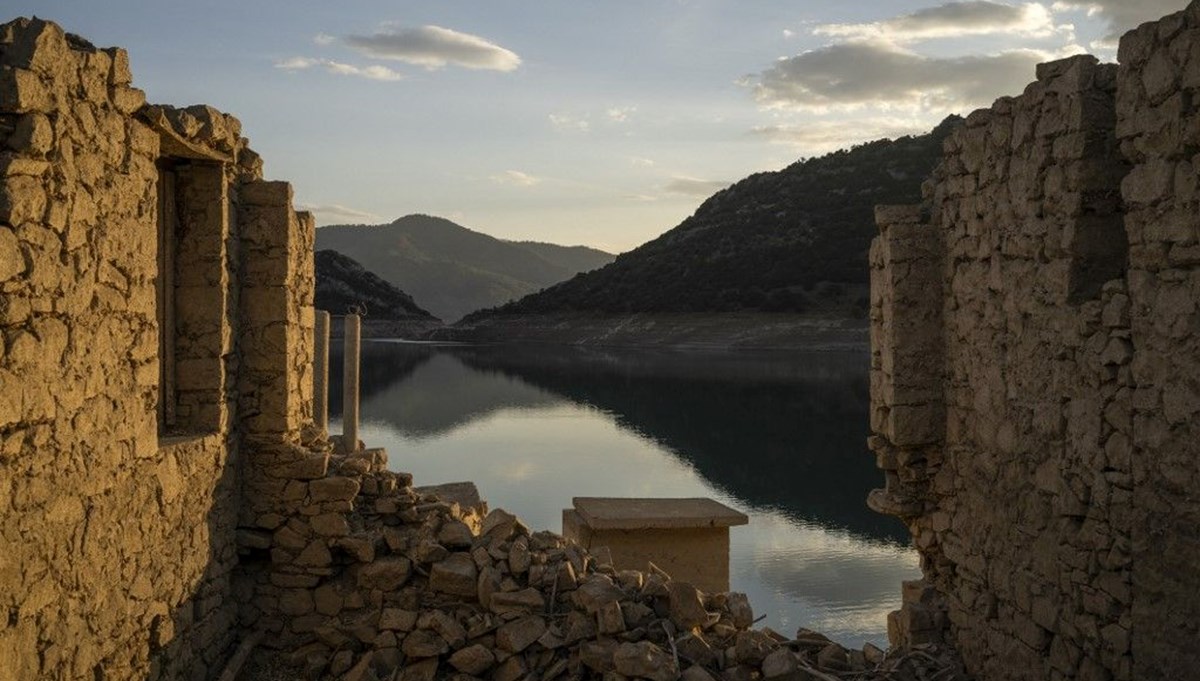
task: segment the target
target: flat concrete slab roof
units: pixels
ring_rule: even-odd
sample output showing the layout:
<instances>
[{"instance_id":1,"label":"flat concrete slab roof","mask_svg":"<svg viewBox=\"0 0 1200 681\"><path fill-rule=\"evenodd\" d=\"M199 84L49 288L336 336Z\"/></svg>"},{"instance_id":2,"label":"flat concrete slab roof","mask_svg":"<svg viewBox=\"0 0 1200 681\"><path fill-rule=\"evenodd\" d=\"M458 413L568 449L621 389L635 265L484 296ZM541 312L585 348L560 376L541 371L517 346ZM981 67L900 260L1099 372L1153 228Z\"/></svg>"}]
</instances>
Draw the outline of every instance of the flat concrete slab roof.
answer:
<instances>
[{"instance_id":1,"label":"flat concrete slab roof","mask_svg":"<svg viewBox=\"0 0 1200 681\"><path fill-rule=\"evenodd\" d=\"M573 501L574 508L586 525L593 530L679 529L728 527L748 524L748 516L709 498L620 498L576 497Z\"/></svg>"}]
</instances>

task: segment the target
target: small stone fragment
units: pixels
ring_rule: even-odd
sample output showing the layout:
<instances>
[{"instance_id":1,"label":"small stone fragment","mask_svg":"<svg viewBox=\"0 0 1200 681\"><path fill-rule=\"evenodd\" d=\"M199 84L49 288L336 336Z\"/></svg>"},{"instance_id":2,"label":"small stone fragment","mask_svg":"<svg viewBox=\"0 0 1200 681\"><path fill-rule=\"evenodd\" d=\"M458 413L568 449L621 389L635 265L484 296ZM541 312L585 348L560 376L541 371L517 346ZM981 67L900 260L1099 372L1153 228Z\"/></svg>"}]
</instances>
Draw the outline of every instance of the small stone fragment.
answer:
<instances>
[{"instance_id":1,"label":"small stone fragment","mask_svg":"<svg viewBox=\"0 0 1200 681\"><path fill-rule=\"evenodd\" d=\"M798 668L797 660L795 655L792 651L785 648L780 648L767 655L763 660L761 670L764 678L769 679L773 679L787 676L793 674Z\"/></svg>"},{"instance_id":2,"label":"small stone fragment","mask_svg":"<svg viewBox=\"0 0 1200 681\"><path fill-rule=\"evenodd\" d=\"M460 552L450 554L445 560L432 566L430 573L430 588L440 592L472 599L477 598L477 584L478 570L474 561L469 554Z\"/></svg>"},{"instance_id":3,"label":"small stone fragment","mask_svg":"<svg viewBox=\"0 0 1200 681\"><path fill-rule=\"evenodd\" d=\"M411 560L401 556L388 556L362 566L358 576L358 585L365 589L378 589L388 592L396 590L407 581L411 573Z\"/></svg>"},{"instance_id":4,"label":"small stone fragment","mask_svg":"<svg viewBox=\"0 0 1200 681\"><path fill-rule=\"evenodd\" d=\"M437 678L439 667L439 660L435 657L412 662L405 665L399 675L399 681L433 681Z\"/></svg>"},{"instance_id":5,"label":"small stone fragment","mask_svg":"<svg viewBox=\"0 0 1200 681\"><path fill-rule=\"evenodd\" d=\"M716 679L700 665L692 665L682 672L680 679L683 681L716 681Z\"/></svg>"},{"instance_id":6,"label":"small stone fragment","mask_svg":"<svg viewBox=\"0 0 1200 681\"><path fill-rule=\"evenodd\" d=\"M756 666L760 665L767 655L779 647L777 642L767 635L759 631L750 630L738 632L735 641L735 658L738 663Z\"/></svg>"},{"instance_id":7,"label":"small stone fragment","mask_svg":"<svg viewBox=\"0 0 1200 681\"><path fill-rule=\"evenodd\" d=\"M830 643L817 654L817 663L823 668L838 671L844 671L849 669L849 663L846 649L836 643Z\"/></svg>"},{"instance_id":8,"label":"small stone fragment","mask_svg":"<svg viewBox=\"0 0 1200 681\"><path fill-rule=\"evenodd\" d=\"M494 671L491 677L491 681L516 681L525 677L528 671L527 666L523 657L514 655L504 660Z\"/></svg>"},{"instance_id":9,"label":"small stone fragment","mask_svg":"<svg viewBox=\"0 0 1200 681\"><path fill-rule=\"evenodd\" d=\"M443 545L450 548L467 548L471 546L474 540L474 536L468 526L460 520L451 520L444 524L438 534L438 541Z\"/></svg>"},{"instance_id":10,"label":"small stone fragment","mask_svg":"<svg viewBox=\"0 0 1200 681\"><path fill-rule=\"evenodd\" d=\"M606 575L600 574L593 574L586 579L575 591L572 595L572 599L577 606L582 608L590 614L595 613L605 605L620 601L625 595L623 591L613 583L612 579Z\"/></svg>"},{"instance_id":11,"label":"small stone fragment","mask_svg":"<svg viewBox=\"0 0 1200 681\"><path fill-rule=\"evenodd\" d=\"M519 653L536 641L546 632L546 623L541 617L533 616L527 616L500 627L496 634L496 643L499 648L510 653Z\"/></svg>"},{"instance_id":12,"label":"small stone fragment","mask_svg":"<svg viewBox=\"0 0 1200 681\"><path fill-rule=\"evenodd\" d=\"M508 561L510 572L515 575L521 575L528 571L531 564L531 556L527 540L523 538L519 538L514 540L509 550Z\"/></svg>"},{"instance_id":13,"label":"small stone fragment","mask_svg":"<svg viewBox=\"0 0 1200 681\"><path fill-rule=\"evenodd\" d=\"M481 675L495 664L495 656L488 648L482 645L477 644L459 650L450 656L448 660L451 666L461 672L477 676Z\"/></svg>"},{"instance_id":14,"label":"small stone fragment","mask_svg":"<svg viewBox=\"0 0 1200 681\"><path fill-rule=\"evenodd\" d=\"M616 601L611 601L600 607L597 613L597 621L599 633L607 635L614 635L625 631L625 622L621 608L620 603Z\"/></svg>"},{"instance_id":15,"label":"small stone fragment","mask_svg":"<svg viewBox=\"0 0 1200 681\"><path fill-rule=\"evenodd\" d=\"M645 641L635 643L624 643L619 645L613 656L613 663L615 671L626 676L646 678L652 681L675 681L679 676L679 669L673 656L652 643Z\"/></svg>"},{"instance_id":16,"label":"small stone fragment","mask_svg":"<svg viewBox=\"0 0 1200 681\"><path fill-rule=\"evenodd\" d=\"M478 535L491 541L496 539L505 540L510 537L520 521L516 516L498 508L490 511L483 521Z\"/></svg>"},{"instance_id":17,"label":"small stone fragment","mask_svg":"<svg viewBox=\"0 0 1200 681\"><path fill-rule=\"evenodd\" d=\"M424 629L417 629L406 636L401 646L401 650L410 658L421 658L436 657L445 653L450 649L447 642L439 635L432 631Z\"/></svg>"},{"instance_id":18,"label":"small stone fragment","mask_svg":"<svg viewBox=\"0 0 1200 681\"><path fill-rule=\"evenodd\" d=\"M491 597L490 609L499 615L508 612L521 612L530 614L542 611L545 607L545 600L542 594L537 589L527 588L520 591L508 593L502 592L494 593Z\"/></svg>"},{"instance_id":19,"label":"small stone fragment","mask_svg":"<svg viewBox=\"0 0 1200 681\"><path fill-rule=\"evenodd\" d=\"M465 644L467 636L465 628L450 614L442 610L431 610L421 615L418 619L417 626L423 629L430 629L438 633L452 649L458 649Z\"/></svg>"},{"instance_id":20,"label":"small stone fragment","mask_svg":"<svg viewBox=\"0 0 1200 681\"><path fill-rule=\"evenodd\" d=\"M743 593L732 592L728 594L727 604L734 625L739 629L748 629L753 623L754 619L753 610L749 602L747 595Z\"/></svg>"},{"instance_id":21,"label":"small stone fragment","mask_svg":"<svg viewBox=\"0 0 1200 681\"><path fill-rule=\"evenodd\" d=\"M692 585L686 582L669 582L668 590L669 596L670 618L680 630L691 630L702 627L708 623L708 613L704 607L701 593Z\"/></svg>"},{"instance_id":22,"label":"small stone fragment","mask_svg":"<svg viewBox=\"0 0 1200 681\"><path fill-rule=\"evenodd\" d=\"M595 641L584 641L579 648L580 661L588 668L601 673L615 670L613 658L618 646L617 642L610 639L602 639Z\"/></svg>"},{"instance_id":23,"label":"small stone fragment","mask_svg":"<svg viewBox=\"0 0 1200 681\"><path fill-rule=\"evenodd\" d=\"M415 611L393 608L384 608L381 614L379 622L379 628L385 630L401 631L405 632L410 631L414 628L419 614Z\"/></svg>"}]
</instances>

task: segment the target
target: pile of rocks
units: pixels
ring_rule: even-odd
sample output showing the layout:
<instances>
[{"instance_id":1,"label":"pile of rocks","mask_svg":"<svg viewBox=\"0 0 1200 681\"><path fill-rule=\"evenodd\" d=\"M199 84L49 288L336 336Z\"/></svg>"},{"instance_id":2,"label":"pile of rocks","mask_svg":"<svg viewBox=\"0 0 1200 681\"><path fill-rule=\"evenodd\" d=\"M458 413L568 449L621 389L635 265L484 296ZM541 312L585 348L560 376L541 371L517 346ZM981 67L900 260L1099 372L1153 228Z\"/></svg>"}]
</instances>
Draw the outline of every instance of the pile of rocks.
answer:
<instances>
[{"instance_id":1,"label":"pile of rocks","mask_svg":"<svg viewBox=\"0 0 1200 681\"><path fill-rule=\"evenodd\" d=\"M486 513L414 491L408 474L390 472L362 457L341 462L335 475L307 483L306 520L294 517L274 531L272 584L289 587L276 591L282 622L264 618L260 625L301 637L249 678L326 678L347 681L432 681L439 678L508 680L588 677L708 680L874 678L912 679L935 678L918 670L953 668L953 661L929 654L890 657L874 645L850 651L817 633L802 629L794 638L766 629L752 629L756 618L744 593L707 594L648 565L646 572L615 569L606 549L590 552L556 534L530 531L516 516L499 509ZM281 667L290 670L284 675L262 671Z\"/></svg>"}]
</instances>

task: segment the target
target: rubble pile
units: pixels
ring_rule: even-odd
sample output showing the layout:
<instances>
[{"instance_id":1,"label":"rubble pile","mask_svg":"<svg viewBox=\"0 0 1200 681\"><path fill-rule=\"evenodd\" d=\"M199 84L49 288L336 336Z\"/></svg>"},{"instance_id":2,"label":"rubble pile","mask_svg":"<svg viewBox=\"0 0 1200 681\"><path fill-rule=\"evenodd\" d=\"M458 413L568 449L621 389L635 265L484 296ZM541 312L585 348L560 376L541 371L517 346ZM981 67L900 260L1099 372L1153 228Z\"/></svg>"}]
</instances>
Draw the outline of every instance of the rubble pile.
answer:
<instances>
[{"instance_id":1,"label":"rubble pile","mask_svg":"<svg viewBox=\"0 0 1200 681\"><path fill-rule=\"evenodd\" d=\"M818 633L802 629L792 638L766 628L756 629L754 613L744 593L705 593L649 564L646 571L616 570L606 548L590 552L552 532L532 531L515 516L499 508L486 513L413 490L411 475L386 471L370 452L331 464L331 476L309 482L300 513L279 526L260 546L271 546L272 586L260 588L278 600L263 607L281 614L259 623L280 633L279 651L245 675L250 679L315 678L349 681L429 681L444 678L504 681L589 677L699 680L956 679L954 660L919 650L890 655L870 644L850 651Z\"/></svg>"}]
</instances>

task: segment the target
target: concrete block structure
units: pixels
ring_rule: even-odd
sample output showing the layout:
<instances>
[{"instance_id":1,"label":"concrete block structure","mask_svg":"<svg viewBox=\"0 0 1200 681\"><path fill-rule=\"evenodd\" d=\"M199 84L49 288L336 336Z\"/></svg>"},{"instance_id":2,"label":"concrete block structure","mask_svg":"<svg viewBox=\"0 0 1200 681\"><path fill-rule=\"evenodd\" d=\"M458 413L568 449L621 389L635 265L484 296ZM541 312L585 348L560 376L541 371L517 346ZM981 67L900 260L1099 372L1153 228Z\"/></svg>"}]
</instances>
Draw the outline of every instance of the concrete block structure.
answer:
<instances>
[{"instance_id":1,"label":"concrete block structure","mask_svg":"<svg viewBox=\"0 0 1200 681\"><path fill-rule=\"evenodd\" d=\"M729 532L731 527L748 524L748 516L711 499L703 498L680 499L668 498L612 498L578 497L573 499L573 508L563 510L563 535L590 550L608 548L614 567L625 570L647 570L650 562L675 579L689 583L707 592L726 592L730 589L729 560Z\"/></svg>"}]
</instances>

